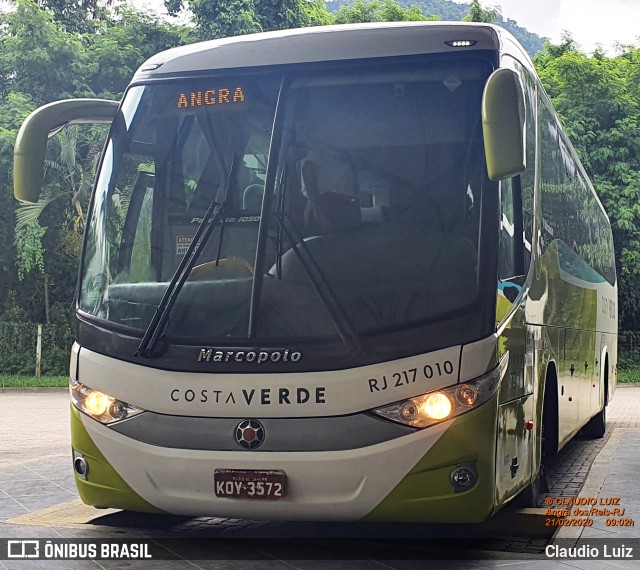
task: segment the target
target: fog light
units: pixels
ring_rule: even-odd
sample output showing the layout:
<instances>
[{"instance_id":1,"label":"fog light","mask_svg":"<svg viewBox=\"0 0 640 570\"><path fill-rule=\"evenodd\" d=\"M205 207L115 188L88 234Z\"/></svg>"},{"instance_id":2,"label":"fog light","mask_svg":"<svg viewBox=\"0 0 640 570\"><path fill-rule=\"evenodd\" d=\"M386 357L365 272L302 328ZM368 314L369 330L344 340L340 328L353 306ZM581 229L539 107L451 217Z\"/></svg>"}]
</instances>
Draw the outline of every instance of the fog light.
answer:
<instances>
[{"instance_id":1,"label":"fog light","mask_svg":"<svg viewBox=\"0 0 640 570\"><path fill-rule=\"evenodd\" d=\"M88 474L89 468L88 463L82 454L74 452L74 459L73 464L74 470L79 477L84 480L88 480Z\"/></svg>"},{"instance_id":2,"label":"fog light","mask_svg":"<svg viewBox=\"0 0 640 570\"><path fill-rule=\"evenodd\" d=\"M459 466L451 472L450 479L456 493L463 492L469 489L475 485L477 481L477 475L474 468L470 466Z\"/></svg>"}]
</instances>

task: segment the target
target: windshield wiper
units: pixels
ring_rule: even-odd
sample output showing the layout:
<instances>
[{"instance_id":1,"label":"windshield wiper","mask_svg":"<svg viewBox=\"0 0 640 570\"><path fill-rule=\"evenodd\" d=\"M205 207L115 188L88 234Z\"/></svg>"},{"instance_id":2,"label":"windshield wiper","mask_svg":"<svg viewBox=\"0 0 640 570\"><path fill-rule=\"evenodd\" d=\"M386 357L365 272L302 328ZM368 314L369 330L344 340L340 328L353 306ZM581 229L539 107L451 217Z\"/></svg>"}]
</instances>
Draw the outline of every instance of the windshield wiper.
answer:
<instances>
[{"instance_id":1,"label":"windshield wiper","mask_svg":"<svg viewBox=\"0 0 640 570\"><path fill-rule=\"evenodd\" d=\"M269 214L271 210L272 196L277 192L276 210L275 214L277 223L276 270L277 279L282 277L282 250L283 234L286 236L313 288L327 311L343 342L356 354L365 353L361 339L314 257L309 250L292 220L285 213L285 192L288 165L286 160L278 178L277 174L280 151L283 145L284 122L287 98L283 96L286 92L290 83L288 77L283 77L277 101L269 150L265 183L265 191L261 213L261 221L258 236L254 279L252 287L249 319L248 338L252 339L256 337L257 326L260 313L259 309L265 270L267 234ZM287 218L291 227L287 227Z\"/></svg>"},{"instance_id":2,"label":"windshield wiper","mask_svg":"<svg viewBox=\"0 0 640 570\"><path fill-rule=\"evenodd\" d=\"M160 338L166 331L171 310L175 304L176 300L214 229L223 217L225 213L226 199L236 163L236 157L235 152L228 174L222 202L216 202L217 194L213 199L203 217L188 249L177 268L144 334L141 342L134 355L144 358L150 358L160 356L154 350Z\"/></svg>"},{"instance_id":3,"label":"windshield wiper","mask_svg":"<svg viewBox=\"0 0 640 570\"><path fill-rule=\"evenodd\" d=\"M286 183L287 165L285 164L282 170L280 180L278 185L278 189L276 209L278 219L283 215ZM282 274L283 234L283 224L278 223L277 229L276 246L276 273L278 278L281 278Z\"/></svg>"}]
</instances>

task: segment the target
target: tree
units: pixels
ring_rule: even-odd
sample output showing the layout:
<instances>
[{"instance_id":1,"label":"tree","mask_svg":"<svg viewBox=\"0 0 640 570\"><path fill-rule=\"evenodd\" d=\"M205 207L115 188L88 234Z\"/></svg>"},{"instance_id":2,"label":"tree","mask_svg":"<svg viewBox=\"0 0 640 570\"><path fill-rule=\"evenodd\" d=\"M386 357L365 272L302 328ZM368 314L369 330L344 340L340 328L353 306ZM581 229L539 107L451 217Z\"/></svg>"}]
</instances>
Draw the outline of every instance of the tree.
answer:
<instances>
[{"instance_id":1,"label":"tree","mask_svg":"<svg viewBox=\"0 0 640 570\"><path fill-rule=\"evenodd\" d=\"M312 0L307 3L307 12L309 25L312 26L329 25L335 23L333 14L330 13L327 9L326 2L323 0Z\"/></svg>"},{"instance_id":2,"label":"tree","mask_svg":"<svg viewBox=\"0 0 640 570\"><path fill-rule=\"evenodd\" d=\"M418 6L413 5L405 9L394 0L355 0L352 6L343 5L338 10L335 17L336 23L352 23L373 22L396 21L419 21L436 20L440 18L434 16L428 17L424 15Z\"/></svg>"},{"instance_id":3,"label":"tree","mask_svg":"<svg viewBox=\"0 0 640 570\"><path fill-rule=\"evenodd\" d=\"M96 0L37 0L38 4L53 16L54 20L60 24L67 32L76 33L93 33L96 29L97 24L108 17L107 9Z\"/></svg>"},{"instance_id":4,"label":"tree","mask_svg":"<svg viewBox=\"0 0 640 570\"><path fill-rule=\"evenodd\" d=\"M637 87L640 76L640 49L625 47L616 57L608 58L599 50L590 58L580 50L569 34L565 34L560 45L549 45L534 59L539 75L585 167L612 222L617 259L620 294L619 312L621 327L626 330L637 329L640 324L640 94Z\"/></svg>"},{"instance_id":5,"label":"tree","mask_svg":"<svg viewBox=\"0 0 640 570\"><path fill-rule=\"evenodd\" d=\"M17 0L17 9L13 12L0 16L0 25L4 28L0 38L0 94L6 96L11 92L29 93L36 106L55 99L70 97L81 85L83 75L82 68L87 62L87 56L80 38L77 34L67 33L54 22L53 17L40 8L32 0Z\"/></svg>"},{"instance_id":6,"label":"tree","mask_svg":"<svg viewBox=\"0 0 640 570\"><path fill-rule=\"evenodd\" d=\"M428 16L432 19L439 19L447 21L459 21L468 16L469 8L469 3L460 3L450 0L396 0L398 5L404 8L416 7L423 14ZM494 23L503 27L509 31L515 36L531 57L544 48L546 38L542 38L520 26L513 20L499 15L499 8L494 8L498 13ZM326 4L328 10L332 13L337 13L342 6L351 8L355 0L329 0Z\"/></svg>"},{"instance_id":7,"label":"tree","mask_svg":"<svg viewBox=\"0 0 640 570\"><path fill-rule=\"evenodd\" d=\"M176 15L187 6L192 13L200 39L211 39L264 31L285 29L332 23L332 18L321 0L183 0L165 0L165 6L170 14Z\"/></svg>"},{"instance_id":8,"label":"tree","mask_svg":"<svg viewBox=\"0 0 640 570\"><path fill-rule=\"evenodd\" d=\"M494 23L500 15L501 10L499 6L495 6L483 9L479 1L480 0L472 0L469 9L468 13L463 19L463 21L490 23Z\"/></svg>"},{"instance_id":9,"label":"tree","mask_svg":"<svg viewBox=\"0 0 640 570\"><path fill-rule=\"evenodd\" d=\"M97 33L84 36L85 50L92 55L83 70L89 91L89 95L115 99L120 98L135 71L147 59L158 52L195 40L196 36L192 28L185 26L174 26L162 21L157 17L124 6L113 11L114 20L107 20L100 22Z\"/></svg>"},{"instance_id":10,"label":"tree","mask_svg":"<svg viewBox=\"0 0 640 570\"><path fill-rule=\"evenodd\" d=\"M65 0L41 0L40 5L32 0L17 0L14 12L0 13L0 239L3 246L0 250L0 320L5 309L15 316L19 307L23 320L34 322L68 322L74 293L84 217L93 175L91 167L104 141L105 128L81 129L76 127L63 131L51 139L47 157L47 185L38 204L16 208L12 190L11 170L14 141L20 124L35 107L57 99L81 96L120 97L134 72L146 58L159 51L179 44L194 35L190 28L170 25L129 8L90 11L74 23L69 12L72 3ZM93 32L84 34L82 20L85 16Z\"/></svg>"}]
</instances>

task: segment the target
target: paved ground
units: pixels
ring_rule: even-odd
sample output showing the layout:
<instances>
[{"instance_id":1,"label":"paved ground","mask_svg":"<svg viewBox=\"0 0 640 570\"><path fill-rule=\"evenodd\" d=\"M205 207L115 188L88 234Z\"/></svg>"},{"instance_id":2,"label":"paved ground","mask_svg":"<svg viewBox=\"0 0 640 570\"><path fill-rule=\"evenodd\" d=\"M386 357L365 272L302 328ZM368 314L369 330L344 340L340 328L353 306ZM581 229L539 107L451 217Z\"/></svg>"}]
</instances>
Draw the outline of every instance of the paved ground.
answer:
<instances>
[{"instance_id":1,"label":"paved ground","mask_svg":"<svg viewBox=\"0 0 640 570\"><path fill-rule=\"evenodd\" d=\"M395 525L307 523L271 523L211 518L157 517L146 515L125 515L117 511L100 511L79 505L69 461L68 396L64 391L0 393L0 538L154 537L165 540L191 538L206 539L209 543L181 542L174 547L183 560L137 563L146 568L321 568L425 568L424 561L408 560L387 560L389 553L420 544L414 539L436 538L443 548L454 549L457 543L475 535L490 537L482 541L486 560L464 561L464 567L485 568L503 566L523 568L639 568L638 561L572 561L563 563L522 558L528 553L541 553L553 529L538 529L528 538L509 539L513 515L518 524L524 520L521 514L503 513L503 518L480 530L466 526ZM620 498L620 507L640 525L640 491L637 486L637 475L640 471L640 387L624 387L619 390L609 408L607 435L597 442L577 438L564 448L549 475L549 497ZM606 526L606 517L598 517L591 528L562 528L555 538L591 540L614 537L636 539L640 550L640 526L618 528ZM259 553L257 560L186 561L197 557L197 548L210 547L214 539L226 539L215 545L233 544L235 558L243 548ZM129 562L28 562L0 561L0 568L130 568L136 566ZM283 552L277 539L296 538L320 558L327 553L338 558L358 558L329 564L325 560L299 560L295 552ZM429 564L429 568L453 568L461 565L441 561ZM405 544L403 538L415 540ZM187 551L179 551L181 543Z\"/></svg>"},{"instance_id":2,"label":"paved ground","mask_svg":"<svg viewBox=\"0 0 640 570\"><path fill-rule=\"evenodd\" d=\"M608 442L615 429L632 430L640 430L640 387L627 387L622 385L616 393L613 401L607 409L608 428L605 437L600 440L590 440L579 437L574 438L568 445L563 448L548 475L548 482L551 496L577 496L582 488L591 466L597 456ZM540 506L544 504L542 500Z\"/></svg>"},{"instance_id":3,"label":"paved ground","mask_svg":"<svg viewBox=\"0 0 640 570\"><path fill-rule=\"evenodd\" d=\"M2 430L2 438L0 442L0 469L11 464L36 459L43 460L62 455L67 455L70 446L69 427L69 400L68 391L63 389L46 389L42 391L25 392L8 390L0 393L0 426Z\"/></svg>"}]
</instances>

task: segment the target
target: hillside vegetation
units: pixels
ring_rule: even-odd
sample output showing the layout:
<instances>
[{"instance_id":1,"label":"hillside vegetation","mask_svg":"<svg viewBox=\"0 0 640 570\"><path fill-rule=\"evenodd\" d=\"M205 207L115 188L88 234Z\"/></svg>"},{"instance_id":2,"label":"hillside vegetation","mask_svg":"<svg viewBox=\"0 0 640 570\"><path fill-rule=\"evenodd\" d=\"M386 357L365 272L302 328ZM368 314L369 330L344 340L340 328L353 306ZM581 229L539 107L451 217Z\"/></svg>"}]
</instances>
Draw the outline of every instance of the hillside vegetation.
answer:
<instances>
[{"instance_id":1,"label":"hillside vegetation","mask_svg":"<svg viewBox=\"0 0 640 570\"><path fill-rule=\"evenodd\" d=\"M398 0L398 4L407 9L415 5L426 16L436 16L439 20L460 21L469 13L470 4L454 2L450 0ZM510 31L522 45L531 57L544 48L545 43L548 39L539 36L518 25L516 21L509 19L507 15L498 14L494 23ZM338 11L341 6L353 6L355 0L333 0L327 3L328 10L334 13Z\"/></svg>"}]
</instances>

